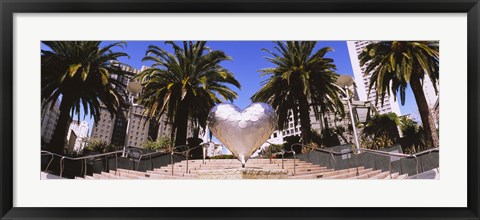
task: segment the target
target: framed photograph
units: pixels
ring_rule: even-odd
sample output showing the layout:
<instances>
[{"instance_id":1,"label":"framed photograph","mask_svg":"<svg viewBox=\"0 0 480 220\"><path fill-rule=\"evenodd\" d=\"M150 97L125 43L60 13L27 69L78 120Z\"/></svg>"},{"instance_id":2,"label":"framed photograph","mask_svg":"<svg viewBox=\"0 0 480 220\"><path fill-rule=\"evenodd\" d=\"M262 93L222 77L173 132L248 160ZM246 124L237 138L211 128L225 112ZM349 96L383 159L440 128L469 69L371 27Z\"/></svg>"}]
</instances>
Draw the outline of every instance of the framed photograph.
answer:
<instances>
[{"instance_id":1,"label":"framed photograph","mask_svg":"<svg viewBox=\"0 0 480 220\"><path fill-rule=\"evenodd\" d=\"M99 219L220 219L227 218L258 219L369 219L373 218L430 219L479 219L478 144L479 0L455 1L451 0L415 1L292 1L288 0L240 1L102 1L0 1L1 13L1 128L0 219L41 219L64 218Z\"/></svg>"}]
</instances>

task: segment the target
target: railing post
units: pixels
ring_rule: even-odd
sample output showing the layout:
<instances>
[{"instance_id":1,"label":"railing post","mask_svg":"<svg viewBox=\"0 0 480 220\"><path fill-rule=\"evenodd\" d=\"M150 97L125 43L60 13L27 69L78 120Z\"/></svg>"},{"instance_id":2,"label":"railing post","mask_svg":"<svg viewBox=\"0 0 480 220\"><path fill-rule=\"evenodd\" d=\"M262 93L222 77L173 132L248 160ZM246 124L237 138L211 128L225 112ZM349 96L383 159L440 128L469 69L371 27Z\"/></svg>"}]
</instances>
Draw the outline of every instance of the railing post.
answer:
<instances>
[{"instance_id":1,"label":"railing post","mask_svg":"<svg viewBox=\"0 0 480 220\"><path fill-rule=\"evenodd\" d=\"M433 161L431 153L433 152L431 150L428 154L429 157L428 157L430 160L432 164L432 166L437 167L434 169L436 169L438 173L439 171L439 164L438 167L434 161Z\"/></svg>"},{"instance_id":2,"label":"railing post","mask_svg":"<svg viewBox=\"0 0 480 220\"><path fill-rule=\"evenodd\" d=\"M419 172L418 159L416 155L411 155L415 158L416 162L416 179L420 178L419 177Z\"/></svg>"},{"instance_id":3,"label":"railing post","mask_svg":"<svg viewBox=\"0 0 480 220\"><path fill-rule=\"evenodd\" d=\"M150 157L150 170L153 170L152 155L151 154Z\"/></svg>"},{"instance_id":4,"label":"railing post","mask_svg":"<svg viewBox=\"0 0 480 220\"><path fill-rule=\"evenodd\" d=\"M173 152L172 150L170 159L171 161L171 167L172 165L171 171L172 177L174 174L174 169L173 156Z\"/></svg>"},{"instance_id":5,"label":"railing post","mask_svg":"<svg viewBox=\"0 0 480 220\"><path fill-rule=\"evenodd\" d=\"M108 170L108 157L107 156L103 157L105 158L105 172L109 171Z\"/></svg>"},{"instance_id":6,"label":"railing post","mask_svg":"<svg viewBox=\"0 0 480 220\"><path fill-rule=\"evenodd\" d=\"M392 179L392 163L391 156L388 157L389 161L389 167L390 179Z\"/></svg>"},{"instance_id":7,"label":"railing post","mask_svg":"<svg viewBox=\"0 0 480 220\"><path fill-rule=\"evenodd\" d=\"M84 169L85 167L84 172L84 178L87 174L87 158L85 158L84 161L84 167L85 165Z\"/></svg>"},{"instance_id":8,"label":"railing post","mask_svg":"<svg viewBox=\"0 0 480 220\"><path fill-rule=\"evenodd\" d=\"M294 161L294 170L293 174L296 175L296 153L293 149L292 151L294 159L293 163Z\"/></svg>"},{"instance_id":9,"label":"railing post","mask_svg":"<svg viewBox=\"0 0 480 220\"><path fill-rule=\"evenodd\" d=\"M403 162L404 158L400 158L399 160L400 168L400 174L403 175L404 174L403 171L403 167L402 163L403 165L402 160Z\"/></svg>"},{"instance_id":10,"label":"railing post","mask_svg":"<svg viewBox=\"0 0 480 220\"><path fill-rule=\"evenodd\" d=\"M331 162L333 157L333 153L331 148L330 150L330 151L329 155L330 153L329 161L329 166L332 167L333 167L334 171L335 170L335 166L334 165L332 166L332 162Z\"/></svg>"},{"instance_id":11,"label":"railing post","mask_svg":"<svg viewBox=\"0 0 480 220\"><path fill-rule=\"evenodd\" d=\"M63 175L63 169L64 168L63 164L64 166L63 162L65 157L62 157L60 161L60 177L64 176Z\"/></svg>"},{"instance_id":12,"label":"railing post","mask_svg":"<svg viewBox=\"0 0 480 220\"><path fill-rule=\"evenodd\" d=\"M356 175L357 176L359 176L359 172L358 159L358 154L361 152L356 148L355 147L354 153L355 159Z\"/></svg>"},{"instance_id":13,"label":"railing post","mask_svg":"<svg viewBox=\"0 0 480 220\"><path fill-rule=\"evenodd\" d=\"M190 150L187 150L186 159L186 172L184 173L188 173L189 158L189 156Z\"/></svg>"},{"instance_id":14,"label":"railing post","mask_svg":"<svg viewBox=\"0 0 480 220\"><path fill-rule=\"evenodd\" d=\"M136 168L133 169L138 170L140 162L141 162L143 155L140 155L140 156L137 163Z\"/></svg>"},{"instance_id":15,"label":"railing post","mask_svg":"<svg viewBox=\"0 0 480 220\"><path fill-rule=\"evenodd\" d=\"M202 164L205 164L205 144L202 144ZM214 146L214 153L215 151L215 144Z\"/></svg>"},{"instance_id":16,"label":"railing post","mask_svg":"<svg viewBox=\"0 0 480 220\"><path fill-rule=\"evenodd\" d=\"M46 170L45 168L45 173L49 172L48 171L48 169L54 158L54 156L55 155L51 154L51 158L48 164L47 165Z\"/></svg>"},{"instance_id":17,"label":"railing post","mask_svg":"<svg viewBox=\"0 0 480 220\"><path fill-rule=\"evenodd\" d=\"M282 156L282 169L284 169L284 152L283 150L281 154Z\"/></svg>"}]
</instances>

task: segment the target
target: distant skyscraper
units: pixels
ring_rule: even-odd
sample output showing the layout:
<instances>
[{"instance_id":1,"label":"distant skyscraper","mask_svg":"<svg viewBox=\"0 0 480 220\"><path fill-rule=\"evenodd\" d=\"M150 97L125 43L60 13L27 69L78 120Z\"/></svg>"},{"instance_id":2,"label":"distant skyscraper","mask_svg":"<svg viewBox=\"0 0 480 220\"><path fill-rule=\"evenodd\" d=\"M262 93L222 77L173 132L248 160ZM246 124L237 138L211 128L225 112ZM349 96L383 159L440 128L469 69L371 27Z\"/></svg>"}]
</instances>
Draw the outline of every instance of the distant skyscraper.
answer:
<instances>
[{"instance_id":1,"label":"distant skyscraper","mask_svg":"<svg viewBox=\"0 0 480 220\"><path fill-rule=\"evenodd\" d=\"M70 125L67 137L69 141L73 133L74 134L76 138L75 137L76 140L73 146L74 147L68 150L75 151L81 151L85 145L85 142L88 138L88 134L89 126L88 122L84 121L78 122L80 121L73 120L70 124Z\"/></svg>"},{"instance_id":2,"label":"distant skyscraper","mask_svg":"<svg viewBox=\"0 0 480 220\"><path fill-rule=\"evenodd\" d=\"M371 41L347 41L347 45L350 57L352 67L354 74L355 83L357 87L357 93L360 101L369 101L373 104L375 104L376 94L374 86L369 94L368 92L371 74L365 74L366 66L360 66L359 58L358 56ZM378 100L378 104L375 106L377 111L381 114L386 113L393 112L400 116L401 114L398 102L393 97L386 94L385 97L383 107L380 100Z\"/></svg>"}]
</instances>

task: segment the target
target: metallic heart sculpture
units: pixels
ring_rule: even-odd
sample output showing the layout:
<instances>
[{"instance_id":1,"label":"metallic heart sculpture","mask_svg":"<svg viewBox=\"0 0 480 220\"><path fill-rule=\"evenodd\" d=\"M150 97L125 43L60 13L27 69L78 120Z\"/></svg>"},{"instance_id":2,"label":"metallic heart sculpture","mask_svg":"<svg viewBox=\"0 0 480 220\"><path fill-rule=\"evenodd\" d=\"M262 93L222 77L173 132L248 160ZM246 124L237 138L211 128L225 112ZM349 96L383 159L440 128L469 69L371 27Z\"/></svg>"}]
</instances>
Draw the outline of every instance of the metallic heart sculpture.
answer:
<instances>
[{"instance_id":1,"label":"metallic heart sculpture","mask_svg":"<svg viewBox=\"0 0 480 220\"><path fill-rule=\"evenodd\" d=\"M275 111L272 107L265 103L253 103L242 111L242 110L234 105L226 103L223 103L216 106L210 110L208 117L208 127L219 140L241 161L243 168L246 162L251 156L269 137L274 131L276 126L277 118Z\"/></svg>"}]
</instances>

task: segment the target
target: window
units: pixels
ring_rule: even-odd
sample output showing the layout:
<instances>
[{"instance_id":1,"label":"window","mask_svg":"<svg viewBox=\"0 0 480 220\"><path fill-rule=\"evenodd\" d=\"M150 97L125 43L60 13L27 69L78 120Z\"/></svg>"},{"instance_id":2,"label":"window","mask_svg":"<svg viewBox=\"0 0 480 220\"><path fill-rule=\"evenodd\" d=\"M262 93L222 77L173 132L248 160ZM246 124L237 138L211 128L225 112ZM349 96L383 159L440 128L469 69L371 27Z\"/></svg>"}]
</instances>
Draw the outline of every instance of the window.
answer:
<instances>
[{"instance_id":1,"label":"window","mask_svg":"<svg viewBox=\"0 0 480 220\"><path fill-rule=\"evenodd\" d=\"M277 133L275 133L277 132L273 133L273 137L276 138L277 137Z\"/></svg>"}]
</instances>

